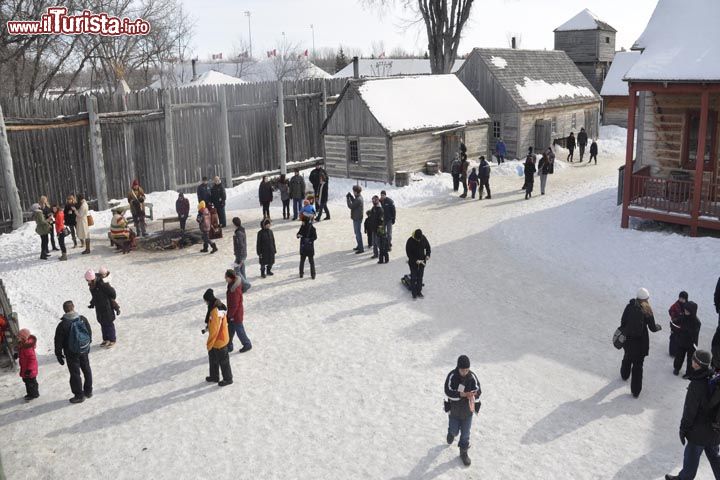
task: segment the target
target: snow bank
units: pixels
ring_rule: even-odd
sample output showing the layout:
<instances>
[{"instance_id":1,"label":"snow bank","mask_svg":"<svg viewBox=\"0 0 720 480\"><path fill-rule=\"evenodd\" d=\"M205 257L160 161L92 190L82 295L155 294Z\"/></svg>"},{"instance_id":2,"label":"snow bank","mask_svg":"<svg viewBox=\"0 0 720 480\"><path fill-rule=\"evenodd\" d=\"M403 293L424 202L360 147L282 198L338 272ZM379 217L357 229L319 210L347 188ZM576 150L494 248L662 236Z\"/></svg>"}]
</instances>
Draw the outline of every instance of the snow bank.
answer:
<instances>
[{"instance_id":1,"label":"snow bank","mask_svg":"<svg viewBox=\"0 0 720 480\"><path fill-rule=\"evenodd\" d=\"M528 105L535 105L542 104L561 97L587 97L594 98L593 92L588 88L584 86L579 86L561 82L555 83L549 83L544 80L534 80L528 77L524 77L524 85L516 84L515 88Z\"/></svg>"}]
</instances>

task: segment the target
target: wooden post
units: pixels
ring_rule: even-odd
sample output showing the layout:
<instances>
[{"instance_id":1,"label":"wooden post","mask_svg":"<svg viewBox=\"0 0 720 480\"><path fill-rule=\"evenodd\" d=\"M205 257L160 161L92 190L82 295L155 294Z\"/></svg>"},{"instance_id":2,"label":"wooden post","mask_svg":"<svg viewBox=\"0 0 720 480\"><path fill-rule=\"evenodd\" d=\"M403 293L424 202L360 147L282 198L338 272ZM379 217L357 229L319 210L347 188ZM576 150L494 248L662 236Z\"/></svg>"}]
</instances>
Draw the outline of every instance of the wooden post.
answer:
<instances>
[{"instance_id":1,"label":"wooden post","mask_svg":"<svg viewBox=\"0 0 720 480\"><path fill-rule=\"evenodd\" d=\"M701 92L701 102L700 119L695 170L694 187L692 198L691 225L690 236L696 236L698 231L698 222L702 196L702 189L704 166L704 159L706 147L706 142L709 108L709 91L706 89Z\"/></svg>"},{"instance_id":2,"label":"wooden post","mask_svg":"<svg viewBox=\"0 0 720 480\"><path fill-rule=\"evenodd\" d=\"M2 167L2 173L6 194L12 217L12 228L17 229L21 227L23 223L23 213L14 174L14 168L4 120L4 115L0 104L0 164Z\"/></svg>"},{"instance_id":3,"label":"wooden post","mask_svg":"<svg viewBox=\"0 0 720 480\"><path fill-rule=\"evenodd\" d=\"M225 87L220 84L218 94L219 94L220 110L220 133L222 148L223 167L225 179L225 184L226 188L233 188L231 154L229 128L228 109L227 105Z\"/></svg>"},{"instance_id":4,"label":"wooden post","mask_svg":"<svg viewBox=\"0 0 720 480\"><path fill-rule=\"evenodd\" d=\"M134 132L133 125L128 122L123 122L124 143L126 156L128 160L128 164L130 172L130 178L125 180L129 182L136 178L137 174L134 161ZM123 111L127 112L129 110L127 102L127 93L123 93L121 96ZM145 180L140 180L143 185Z\"/></svg>"},{"instance_id":5,"label":"wooden post","mask_svg":"<svg viewBox=\"0 0 720 480\"><path fill-rule=\"evenodd\" d=\"M632 177L634 146L635 124L636 116L635 114L637 102L637 92L634 86L630 83L629 94L630 104L628 110L628 118L626 148L626 160L624 173L623 190L623 201L621 223L621 228L628 228L629 224L629 216L628 212L631 194L632 182Z\"/></svg>"},{"instance_id":6,"label":"wooden post","mask_svg":"<svg viewBox=\"0 0 720 480\"><path fill-rule=\"evenodd\" d=\"M286 156L285 124L284 113L284 98L283 81L278 79L277 86L277 108L276 112L277 116L277 134L278 150L280 170L281 174L287 175Z\"/></svg>"},{"instance_id":7,"label":"wooden post","mask_svg":"<svg viewBox=\"0 0 720 480\"><path fill-rule=\"evenodd\" d=\"M174 148L173 123L170 92L166 88L163 92L163 104L165 119L165 123L166 152L167 158L168 182L168 188L171 190L177 190L176 167L175 163Z\"/></svg>"},{"instance_id":8,"label":"wooden post","mask_svg":"<svg viewBox=\"0 0 720 480\"><path fill-rule=\"evenodd\" d=\"M322 79L322 92L323 114L323 122L327 119L328 115L327 102L327 88L326 79Z\"/></svg>"},{"instance_id":9,"label":"wooden post","mask_svg":"<svg viewBox=\"0 0 720 480\"><path fill-rule=\"evenodd\" d=\"M86 96L86 106L88 114L89 128L89 139L91 158L92 159L98 206L98 212L109 208L107 189L107 184L102 145L102 139L100 123L97 111L97 99L93 96Z\"/></svg>"}]
</instances>

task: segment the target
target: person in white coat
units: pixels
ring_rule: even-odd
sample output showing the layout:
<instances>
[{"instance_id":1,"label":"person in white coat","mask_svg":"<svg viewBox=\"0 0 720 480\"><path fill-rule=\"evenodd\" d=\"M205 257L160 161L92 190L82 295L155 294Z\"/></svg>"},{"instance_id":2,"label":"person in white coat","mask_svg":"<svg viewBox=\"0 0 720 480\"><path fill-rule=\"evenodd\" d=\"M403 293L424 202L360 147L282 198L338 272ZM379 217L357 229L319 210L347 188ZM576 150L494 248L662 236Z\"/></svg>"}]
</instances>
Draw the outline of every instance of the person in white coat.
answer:
<instances>
[{"instance_id":1,"label":"person in white coat","mask_svg":"<svg viewBox=\"0 0 720 480\"><path fill-rule=\"evenodd\" d=\"M90 254L90 240L88 219L89 207L84 195L78 195L77 200L78 198L77 217L76 215L77 226L76 226L78 238L84 241L85 249L82 254Z\"/></svg>"}]
</instances>

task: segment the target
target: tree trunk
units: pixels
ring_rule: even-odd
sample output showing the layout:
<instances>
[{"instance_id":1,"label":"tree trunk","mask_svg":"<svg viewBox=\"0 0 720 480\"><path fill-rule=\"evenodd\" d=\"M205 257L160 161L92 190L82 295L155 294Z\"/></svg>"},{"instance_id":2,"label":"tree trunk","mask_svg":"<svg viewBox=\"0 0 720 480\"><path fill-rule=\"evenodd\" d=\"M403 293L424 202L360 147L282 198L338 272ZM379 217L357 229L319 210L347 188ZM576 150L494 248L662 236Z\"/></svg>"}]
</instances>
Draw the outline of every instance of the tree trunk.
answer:
<instances>
[{"instance_id":1,"label":"tree trunk","mask_svg":"<svg viewBox=\"0 0 720 480\"><path fill-rule=\"evenodd\" d=\"M436 74L451 73L457 53L461 36L462 30L468 20L473 0L418 0L418 7L425 23L428 40L428 53L430 61L431 73Z\"/></svg>"}]
</instances>

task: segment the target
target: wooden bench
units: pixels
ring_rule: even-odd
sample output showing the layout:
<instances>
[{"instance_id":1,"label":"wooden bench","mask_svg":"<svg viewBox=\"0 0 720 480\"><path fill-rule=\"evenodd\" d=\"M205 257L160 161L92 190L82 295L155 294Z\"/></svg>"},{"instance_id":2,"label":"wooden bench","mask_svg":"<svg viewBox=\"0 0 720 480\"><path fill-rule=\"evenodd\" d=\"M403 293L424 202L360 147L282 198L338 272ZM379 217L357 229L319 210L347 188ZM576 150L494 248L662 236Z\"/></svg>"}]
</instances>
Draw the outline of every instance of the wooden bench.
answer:
<instances>
[{"instance_id":1,"label":"wooden bench","mask_svg":"<svg viewBox=\"0 0 720 480\"><path fill-rule=\"evenodd\" d=\"M176 216L177 217L171 217L163 218L161 219L162 223L162 230L165 231L166 225L172 223L180 223L180 218Z\"/></svg>"},{"instance_id":2,"label":"wooden bench","mask_svg":"<svg viewBox=\"0 0 720 480\"><path fill-rule=\"evenodd\" d=\"M146 201L144 205L145 209L145 216L151 220L154 220L153 209L153 204ZM110 204L111 210L119 210L122 215L131 209L129 205L118 206L119 204L114 202L114 206ZM132 217L127 219L129 223L133 223Z\"/></svg>"}]
</instances>

